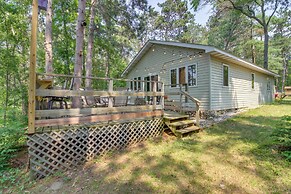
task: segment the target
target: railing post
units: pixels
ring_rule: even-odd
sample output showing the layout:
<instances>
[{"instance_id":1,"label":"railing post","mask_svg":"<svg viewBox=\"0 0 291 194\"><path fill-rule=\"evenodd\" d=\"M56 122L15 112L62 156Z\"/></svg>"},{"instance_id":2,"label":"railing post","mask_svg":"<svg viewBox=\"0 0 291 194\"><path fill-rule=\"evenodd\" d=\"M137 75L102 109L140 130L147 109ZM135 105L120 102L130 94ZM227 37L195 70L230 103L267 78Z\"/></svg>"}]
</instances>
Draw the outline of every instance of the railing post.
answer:
<instances>
[{"instance_id":1,"label":"railing post","mask_svg":"<svg viewBox=\"0 0 291 194\"><path fill-rule=\"evenodd\" d=\"M183 107L182 102L182 95L183 97L182 90L182 86L180 83L179 85L180 93L179 91L180 95L180 113L182 113L182 105Z\"/></svg>"},{"instance_id":2,"label":"railing post","mask_svg":"<svg viewBox=\"0 0 291 194\"><path fill-rule=\"evenodd\" d=\"M163 111L164 109L164 98L165 94L164 89L164 82L162 82L161 85L161 91L163 95L160 97L160 103L162 106Z\"/></svg>"},{"instance_id":3,"label":"railing post","mask_svg":"<svg viewBox=\"0 0 291 194\"><path fill-rule=\"evenodd\" d=\"M200 127L200 106L199 102L196 102L196 116L195 114L196 118L196 126L199 127Z\"/></svg>"},{"instance_id":4,"label":"railing post","mask_svg":"<svg viewBox=\"0 0 291 194\"><path fill-rule=\"evenodd\" d=\"M188 85L186 84L184 84L185 88L185 92L188 92ZM185 103L188 103L188 98L185 94Z\"/></svg>"},{"instance_id":5,"label":"railing post","mask_svg":"<svg viewBox=\"0 0 291 194\"><path fill-rule=\"evenodd\" d=\"M158 82L154 81L153 86L153 96L154 94L153 99L153 105L156 105L157 103L157 98L156 94L157 90L157 83Z\"/></svg>"},{"instance_id":6,"label":"railing post","mask_svg":"<svg viewBox=\"0 0 291 194\"><path fill-rule=\"evenodd\" d=\"M111 95L111 92L113 92L113 80L111 79L110 78L108 87L108 91ZM109 96L108 101L108 107L113 107L113 97Z\"/></svg>"},{"instance_id":7,"label":"railing post","mask_svg":"<svg viewBox=\"0 0 291 194\"><path fill-rule=\"evenodd\" d=\"M37 44L37 35L38 15L38 2L37 0L33 0L32 11L32 17L31 36L30 57L29 78L29 88L28 109L28 134L32 134L35 133L35 107L36 95L35 97L36 91L36 64Z\"/></svg>"}]
</instances>

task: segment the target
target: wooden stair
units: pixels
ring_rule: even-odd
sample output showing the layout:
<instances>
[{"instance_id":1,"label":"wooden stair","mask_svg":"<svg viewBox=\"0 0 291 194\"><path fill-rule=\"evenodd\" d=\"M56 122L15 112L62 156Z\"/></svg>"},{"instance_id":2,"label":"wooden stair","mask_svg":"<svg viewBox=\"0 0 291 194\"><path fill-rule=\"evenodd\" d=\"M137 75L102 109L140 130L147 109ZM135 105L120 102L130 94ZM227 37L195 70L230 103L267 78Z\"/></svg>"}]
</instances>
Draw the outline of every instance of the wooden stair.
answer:
<instances>
[{"instance_id":1,"label":"wooden stair","mask_svg":"<svg viewBox=\"0 0 291 194\"><path fill-rule=\"evenodd\" d=\"M197 132L201 129L197 126L195 126L194 120L190 119L189 115L180 114L175 112L165 112L164 115L164 121L167 127L178 137L183 137L183 135L184 135L191 132Z\"/></svg>"}]
</instances>

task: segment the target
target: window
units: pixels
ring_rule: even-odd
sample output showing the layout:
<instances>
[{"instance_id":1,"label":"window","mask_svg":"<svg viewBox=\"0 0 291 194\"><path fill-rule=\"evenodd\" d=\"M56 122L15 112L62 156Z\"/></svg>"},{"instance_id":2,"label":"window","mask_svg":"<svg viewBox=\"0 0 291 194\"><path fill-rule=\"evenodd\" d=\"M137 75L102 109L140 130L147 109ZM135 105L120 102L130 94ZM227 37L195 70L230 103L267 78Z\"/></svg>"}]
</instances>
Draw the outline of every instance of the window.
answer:
<instances>
[{"instance_id":1,"label":"window","mask_svg":"<svg viewBox=\"0 0 291 194\"><path fill-rule=\"evenodd\" d=\"M271 84L269 80L267 83L267 91L270 91L271 89Z\"/></svg>"},{"instance_id":2,"label":"window","mask_svg":"<svg viewBox=\"0 0 291 194\"><path fill-rule=\"evenodd\" d=\"M177 69L172 69L171 72L171 87L176 87L177 83Z\"/></svg>"},{"instance_id":3,"label":"window","mask_svg":"<svg viewBox=\"0 0 291 194\"><path fill-rule=\"evenodd\" d=\"M223 65L223 86L229 86L229 67L227 65Z\"/></svg>"},{"instance_id":4,"label":"window","mask_svg":"<svg viewBox=\"0 0 291 194\"><path fill-rule=\"evenodd\" d=\"M197 64L193 64L193 65L188 66L188 85L191 86L197 86Z\"/></svg>"},{"instance_id":5,"label":"window","mask_svg":"<svg viewBox=\"0 0 291 194\"><path fill-rule=\"evenodd\" d=\"M133 90L133 81L131 81L130 84L130 89Z\"/></svg>"},{"instance_id":6,"label":"window","mask_svg":"<svg viewBox=\"0 0 291 194\"><path fill-rule=\"evenodd\" d=\"M144 82L145 80L144 85L145 83L144 91L150 91L150 84L149 80L150 82L150 77L148 76L146 77L144 77Z\"/></svg>"},{"instance_id":7,"label":"window","mask_svg":"<svg viewBox=\"0 0 291 194\"><path fill-rule=\"evenodd\" d=\"M255 87L255 74L253 72L251 75L251 86L253 90Z\"/></svg>"},{"instance_id":8,"label":"window","mask_svg":"<svg viewBox=\"0 0 291 194\"><path fill-rule=\"evenodd\" d=\"M140 92L141 90L141 77L139 77L136 79L140 81L137 82L137 88Z\"/></svg>"},{"instance_id":9,"label":"window","mask_svg":"<svg viewBox=\"0 0 291 194\"><path fill-rule=\"evenodd\" d=\"M134 89L136 92L137 88L137 83L138 82L134 81ZM137 80L137 78L134 78L134 80Z\"/></svg>"}]
</instances>

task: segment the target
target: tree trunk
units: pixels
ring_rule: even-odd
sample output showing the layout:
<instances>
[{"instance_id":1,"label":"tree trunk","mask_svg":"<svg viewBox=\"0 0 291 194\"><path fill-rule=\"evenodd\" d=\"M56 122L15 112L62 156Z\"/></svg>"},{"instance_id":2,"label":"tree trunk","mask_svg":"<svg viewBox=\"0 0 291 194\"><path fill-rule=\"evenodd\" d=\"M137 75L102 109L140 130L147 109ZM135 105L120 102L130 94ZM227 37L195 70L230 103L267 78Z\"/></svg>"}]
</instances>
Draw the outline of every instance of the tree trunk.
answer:
<instances>
[{"instance_id":1,"label":"tree trunk","mask_svg":"<svg viewBox=\"0 0 291 194\"><path fill-rule=\"evenodd\" d=\"M53 59L52 42L52 1L54 0L48 0L46 15L46 21L45 38L45 69L46 73L52 73L53 71Z\"/></svg>"},{"instance_id":2,"label":"tree trunk","mask_svg":"<svg viewBox=\"0 0 291 194\"><path fill-rule=\"evenodd\" d=\"M269 41L268 30L268 26L264 26L264 68L267 69L268 69L268 45Z\"/></svg>"},{"instance_id":3,"label":"tree trunk","mask_svg":"<svg viewBox=\"0 0 291 194\"><path fill-rule=\"evenodd\" d=\"M74 75L77 76L81 76L82 74L82 63L83 55L84 35L84 27L86 26L85 19L85 14L86 0L79 0L78 3L78 16L76 30L76 45L75 56ZM72 106L74 108L80 108L81 106L81 102L80 97L73 97ZM74 82L73 87L74 90L78 90L81 86L81 78L74 78Z\"/></svg>"},{"instance_id":4,"label":"tree trunk","mask_svg":"<svg viewBox=\"0 0 291 194\"><path fill-rule=\"evenodd\" d=\"M68 37L67 20L66 16L65 18L64 16L63 23L63 35L65 38L65 56L65 65L64 70L65 74L70 75L71 75L70 64L71 63L69 53L69 40L65 37ZM63 88L68 89L74 89L71 87L72 85L73 80L66 79L64 83ZM65 3L63 0L61 4L62 10L64 13L66 10ZM69 88L68 86L69 83Z\"/></svg>"},{"instance_id":5,"label":"tree trunk","mask_svg":"<svg viewBox=\"0 0 291 194\"><path fill-rule=\"evenodd\" d=\"M256 64L255 50L255 46L253 42L251 46L251 51L252 63L255 64ZM251 20L251 26L250 39L253 40L254 32L253 27L253 23Z\"/></svg>"},{"instance_id":6,"label":"tree trunk","mask_svg":"<svg viewBox=\"0 0 291 194\"><path fill-rule=\"evenodd\" d=\"M6 126L7 118L8 101L9 99L9 71L8 62L7 65L6 70L6 74L5 78L6 77L5 83L6 87L5 98L4 108L3 119L4 128Z\"/></svg>"},{"instance_id":7,"label":"tree trunk","mask_svg":"<svg viewBox=\"0 0 291 194\"><path fill-rule=\"evenodd\" d=\"M92 75L92 60L93 56L94 38L94 21L96 9L96 4L97 0L92 0L91 3L90 20L89 28L88 41L87 55L86 62L86 67L85 69L86 73L86 77L91 77ZM85 81L85 85L86 89L90 89L91 87L92 80L90 79L86 79Z\"/></svg>"},{"instance_id":8,"label":"tree trunk","mask_svg":"<svg viewBox=\"0 0 291 194\"><path fill-rule=\"evenodd\" d=\"M105 77L108 78L109 78L109 70L110 72L109 68L110 70L110 64L109 59L110 61L110 56L107 50L107 60L105 72Z\"/></svg>"},{"instance_id":9,"label":"tree trunk","mask_svg":"<svg viewBox=\"0 0 291 194\"><path fill-rule=\"evenodd\" d=\"M288 69L287 66L288 68L287 63L286 55L285 57L283 53L282 52L283 58L283 65L282 80L282 92L284 92L285 82L286 84L287 72Z\"/></svg>"}]
</instances>

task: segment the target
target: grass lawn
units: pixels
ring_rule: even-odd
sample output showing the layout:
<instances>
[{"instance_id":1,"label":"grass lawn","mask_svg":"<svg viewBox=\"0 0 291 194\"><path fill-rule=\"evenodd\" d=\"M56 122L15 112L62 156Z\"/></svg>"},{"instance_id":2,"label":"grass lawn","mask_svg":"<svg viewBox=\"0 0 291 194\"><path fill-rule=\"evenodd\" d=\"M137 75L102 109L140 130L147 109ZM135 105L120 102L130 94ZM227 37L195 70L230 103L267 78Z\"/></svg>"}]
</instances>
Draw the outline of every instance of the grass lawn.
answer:
<instances>
[{"instance_id":1,"label":"grass lawn","mask_svg":"<svg viewBox=\"0 0 291 194\"><path fill-rule=\"evenodd\" d=\"M144 142L120 152L108 154L82 166L78 169L63 173L58 173L52 176L26 186L22 187L23 191L29 191L33 193L73 193L77 192L86 193L198 193L291 193L291 163L286 161L276 150L270 135L282 125L282 116L291 115L291 99L287 99L282 102L263 106L259 108L247 111L223 122L206 129L202 132L180 139L166 135L162 137Z\"/></svg>"}]
</instances>

